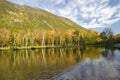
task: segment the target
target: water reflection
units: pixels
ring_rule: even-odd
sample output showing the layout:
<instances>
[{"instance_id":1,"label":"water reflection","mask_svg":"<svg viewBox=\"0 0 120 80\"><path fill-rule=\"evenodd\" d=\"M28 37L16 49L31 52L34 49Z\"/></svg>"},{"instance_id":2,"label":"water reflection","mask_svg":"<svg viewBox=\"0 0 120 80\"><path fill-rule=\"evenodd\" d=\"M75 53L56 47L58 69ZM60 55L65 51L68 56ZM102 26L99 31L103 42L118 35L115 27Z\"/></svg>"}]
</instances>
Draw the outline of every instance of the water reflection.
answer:
<instances>
[{"instance_id":1,"label":"water reflection","mask_svg":"<svg viewBox=\"0 0 120 80\"><path fill-rule=\"evenodd\" d=\"M91 75L95 75L99 76L97 73L97 71L101 71L100 68L96 68L96 66L100 67L102 63L101 61L100 64L97 64L97 60L98 61L104 60L108 58L108 60L112 58L113 61L115 57L118 61L119 59L120 58L116 57L116 52L112 51L112 52L108 50L102 51L105 50L101 48L89 47L80 47L82 48L75 47L77 48L57 48L45 49L31 50L5 51L0 51L0 80L39 80L50 79L55 76L66 73L65 71L72 69L70 68L74 68L74 65L76 65L75 70L79 71L79 67L80 68L80 72L77 73L77 75L73 75L74 77L78 75L78 74L82 72L81 79L85 80L87 78L83 78L88 76L89 79L90 75L85 75L87 72L93 74ZM74 71L74 69L73 69L67 73L73 73ZM64 80L65 78L63 77L57 78L58 80L60 79ZM106 54L107 52L112 54ZM88 67L91 66L93 67ZM69 74L64 74L67 75ZM119 55L118 53L117 55ZM102 60L101 58L102 56ZM108 63L107 61L106 63ZM90 71L91 69L91 73ZM97 65L94 65L95 64Z\"/></svg>"},{"instance_id":2,"label":"water reflection","mask_svg":"<svg viewBox=\"0 0 120 80\"><path fill-rule=\"evenodd\" d=\"M109 60L114 60L115 54L113 49L110 49L104 48L102 52L103 57L104 57Z\"/></svg>"},{"instance_id":3,"label":"water reflection","mask_svg":"<svg viewBox=\"0 0 120 80\"><path fill-rule=\"evenodd\" d=\"M120 60L120 49L116 49L112 48L114 49L110 49L106 48L108 49L103 49L102 51L102 55L105 59L111 61L109 60L119 62Z\"/></svg>"},{"instance_id":4,"label":"water reflection","mask_svg":"<svg viewBox=\"0 0 120 80\"><path fill-rule=\"evenodd\" d=\"M104 49L106 48L102 49L101 54L101 55L98 59L94 60L91 59L91 57L86 58L82 61L76 65L68 71L65 71L62 75L54 77L55 80L119 80L120 78L120 50L108 49Z\"/></svg>"}]
</instances>

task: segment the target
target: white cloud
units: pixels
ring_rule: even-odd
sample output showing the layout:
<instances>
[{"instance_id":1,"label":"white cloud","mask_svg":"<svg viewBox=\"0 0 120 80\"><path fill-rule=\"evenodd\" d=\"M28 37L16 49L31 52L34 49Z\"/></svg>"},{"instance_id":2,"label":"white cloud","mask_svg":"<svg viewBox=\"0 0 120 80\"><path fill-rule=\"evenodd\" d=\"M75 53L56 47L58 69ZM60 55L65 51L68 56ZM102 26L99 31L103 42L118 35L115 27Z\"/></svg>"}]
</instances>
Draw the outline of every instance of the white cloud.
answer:
<instances>
[{"instance_id":1,"label":"white cloud","mask_svg":"<svg viewBox=\"0 0 120 80\"><path fill-rule=\"evenodd\" d=\"M89 14L87 13L83 13L81 14L82 18L86 19L89 18Z\"/></svg>"},{"instance_id":2,"label":"white cloud","mask_svg":"<svg viewBox=\"0 0 120 80\"><path fill-rule=\"evenodd\" d=\"M59 3L65 4L65 0L55 0L57 1L53 0L52 1L52 3L57 2L54 4L61 4ZM50 1L52 0L47 0Z\"/></svg>"},{"instance_id":3,"label":"white cloud","mask_svg":"<svg viewBox=\"0 0 120 80\"><path fill-rule=\"evenodd\" d=\"M103 25L95 23L94 24L90 23L89 25L86 23L81 23L83 27L84 26L86 28L92 28L90 27L95 28L100 26L103 27Z\"/></svg>"},{"instance_id":4,"label":"white cloud","mask_svg":"<svg viewBox=\"0 0 120 80\"><path fill-rule=\"evenodd\" d=\"M116 5L117 6L112 6L108 5L108 4L110 0L75 0L68 3L72 3L70 4L66 4L67 6L71 6L69 5L73 6L73 4L77 6L77 8L79 11L77 14L74 14L72 10L75 9L76 9L76 7L71 8L73 9L68 10L64 10L64 11L69 13L66 15L70 14L74 15L78 15L78 19L77 17L76 20L73 21L76 21L78 23L79 21L79 24L87 28L100 27L105 27L107 25L111 25L119 21L119 18L116 18L118 17L120 17L120 9L117 8L120 8L120 7ZM86 21L89 19L91 21ZM80 18L78 21L79 16ZM59 13L62 14L62 13L63 12ZM117 17L116 17L115 16L117 15ZM82 19L82 23L81 21ZM64 16L64 13L63 14Z\"/></svg>"},{"instance_id":5,"label":"white cloud","mask_svg":"<svg viewBox=\"0 0 120 80\"><path fill-rule=\"evenodd\" d=\"M120 21L120 18L114 18L116 19L106 20L102 22L105 24L113 24L119 21Z\"/></svg>"},{"instance_id":6,"label":"white cloud","mask_svg":"<svg viewBox=\"0 0 120 80\"><path fill-rule=\"evenodd\" d=\"M63 9L58 9L59 14L63 16L67 16L67 15L71 14L73 9L70 7L68 6Z\"/></svg>"},{"instance_id":7,"label":"white cloud","mask_svg":"<svg viewBox=\"0 0 120 80\"><path fill-rule=\"evenodd\" d=\"M96 23L96 19L92 19L90 23L91 24L95 24Z\"/></svg>"}]
</instances>

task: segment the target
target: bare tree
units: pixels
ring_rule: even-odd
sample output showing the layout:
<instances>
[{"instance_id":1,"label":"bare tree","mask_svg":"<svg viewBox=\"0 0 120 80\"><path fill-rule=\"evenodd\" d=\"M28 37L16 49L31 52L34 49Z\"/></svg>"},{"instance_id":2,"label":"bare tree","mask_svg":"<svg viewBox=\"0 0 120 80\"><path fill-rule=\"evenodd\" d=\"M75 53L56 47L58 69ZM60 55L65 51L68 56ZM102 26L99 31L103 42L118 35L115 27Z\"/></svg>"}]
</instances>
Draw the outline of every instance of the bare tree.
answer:
<instances>
[{"instance_id":1,"label":"bare tree","mask_svg":"<svg viewBox=\"0 0 120 80\"><path fill-rule=\"evenodd\" d=\"M113 32L112 32L111 28L106 28L103 30L104 31L100 33L100 37L103 39L111 38L113 36Z\"/></svg>"},{"instance_id":2,"label":"bare tree","mask_svg":"<svg viewBox=\"0 0 120 80\"><path fill-rule=\"evenodd\" d=\"M111 28L105 28L104 31L106 35L106 37L108 37L109 38L113 36L113 32Z\"/></svg>"}]
</instances>

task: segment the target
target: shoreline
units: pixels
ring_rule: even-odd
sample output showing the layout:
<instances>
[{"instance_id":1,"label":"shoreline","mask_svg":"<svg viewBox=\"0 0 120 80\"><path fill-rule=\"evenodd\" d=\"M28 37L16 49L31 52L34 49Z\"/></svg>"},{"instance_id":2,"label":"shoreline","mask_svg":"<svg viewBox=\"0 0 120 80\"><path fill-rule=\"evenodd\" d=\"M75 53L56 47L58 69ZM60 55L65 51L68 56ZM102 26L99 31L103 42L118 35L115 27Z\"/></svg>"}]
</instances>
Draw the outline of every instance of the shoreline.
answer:
<instances>
[{"instance_id":1,"label":"shoreline","mask_svg":"<svg viewBox=\"0 0 120 80\"><path fill-rule=\"evenodd\" d=\"M76 47L84 47L82 46L24 46L20 47L16 47L12 48L8 47L0 47L0 51L9 50L22 50L29 49L33 50L36 49L49 48L63 48Z\"/></svg>"},{"instance_id":2,"label":"shoreline","mask_svg":"<svg viewBox=\"0 0 120 80\"><path fill-rule=\"evenodd\" d=\"M82 47L86 46L91 47L89 46L100 47L104 47L106 46L96 45L86 45L72 46L73 45L69 46L57 46L53 45L50 45L46 46L25 46L10 48L12 47L0 47L0 51L9 50L22 50L29 49L33 50L36 49L49 48L63 48L76 47ZM112 47L120 48L120 43L116 43L118 44L114 44Z\"/></svg>"},{"instance_id":3,"label":"shoreline","mask_svg":"<svg viewBox=\"0 0 120 80\"><path fill-rule=\"evenodd\" d=\"M21 47L16 47L12 48L8 47L0 47L0 50L18 50L31 49L35 49L48 48L52 48L56 47L54 48L61 47L63 46L23 46Z\"/></svg>"}]
</instances>

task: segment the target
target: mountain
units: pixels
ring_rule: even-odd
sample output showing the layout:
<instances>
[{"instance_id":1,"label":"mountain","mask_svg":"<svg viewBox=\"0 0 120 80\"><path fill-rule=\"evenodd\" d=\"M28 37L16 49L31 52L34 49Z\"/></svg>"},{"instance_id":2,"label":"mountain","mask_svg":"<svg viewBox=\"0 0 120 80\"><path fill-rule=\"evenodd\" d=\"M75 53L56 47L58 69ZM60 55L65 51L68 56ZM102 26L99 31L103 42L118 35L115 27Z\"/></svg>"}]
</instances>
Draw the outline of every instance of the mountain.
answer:
<instances>
[{"instance_id":1,"label":"mountain","mask_svg":"<svg viewBox=\"0 0 120 80\"><path fill-rule=\"evenodd\" d=\"M3 27L12 28L10 27L17 28L15 27L20 28L37 28L46 29L44 30L49 29L53 30L62 29L81 29L86 30L86 29L76 24L69 20L69 19L58 16L55 15L46 11L41 9L37 9L26 6L20 6L9 2L5 0L0 0L0 25L1 23L0 27Z\"/></svg>"},{"instance_id":2,"label":"mountain","mask_svg":"<svg viewBox=\"0 0 120 80\"><path fill-rule=\"evenodd\" d=\"M60 46L64 46L83 45L92 43L97 42L98 34L96 31L89 30L84 28L80 26L68 19L63 17L58 16L41 9L32 8L28 6L23 6L14 4L5 0L0 0L0 47L4 47L15 48L16 50L16 47L41 46L47 46L51 45Z\"/></svg>"}]
</instances>

